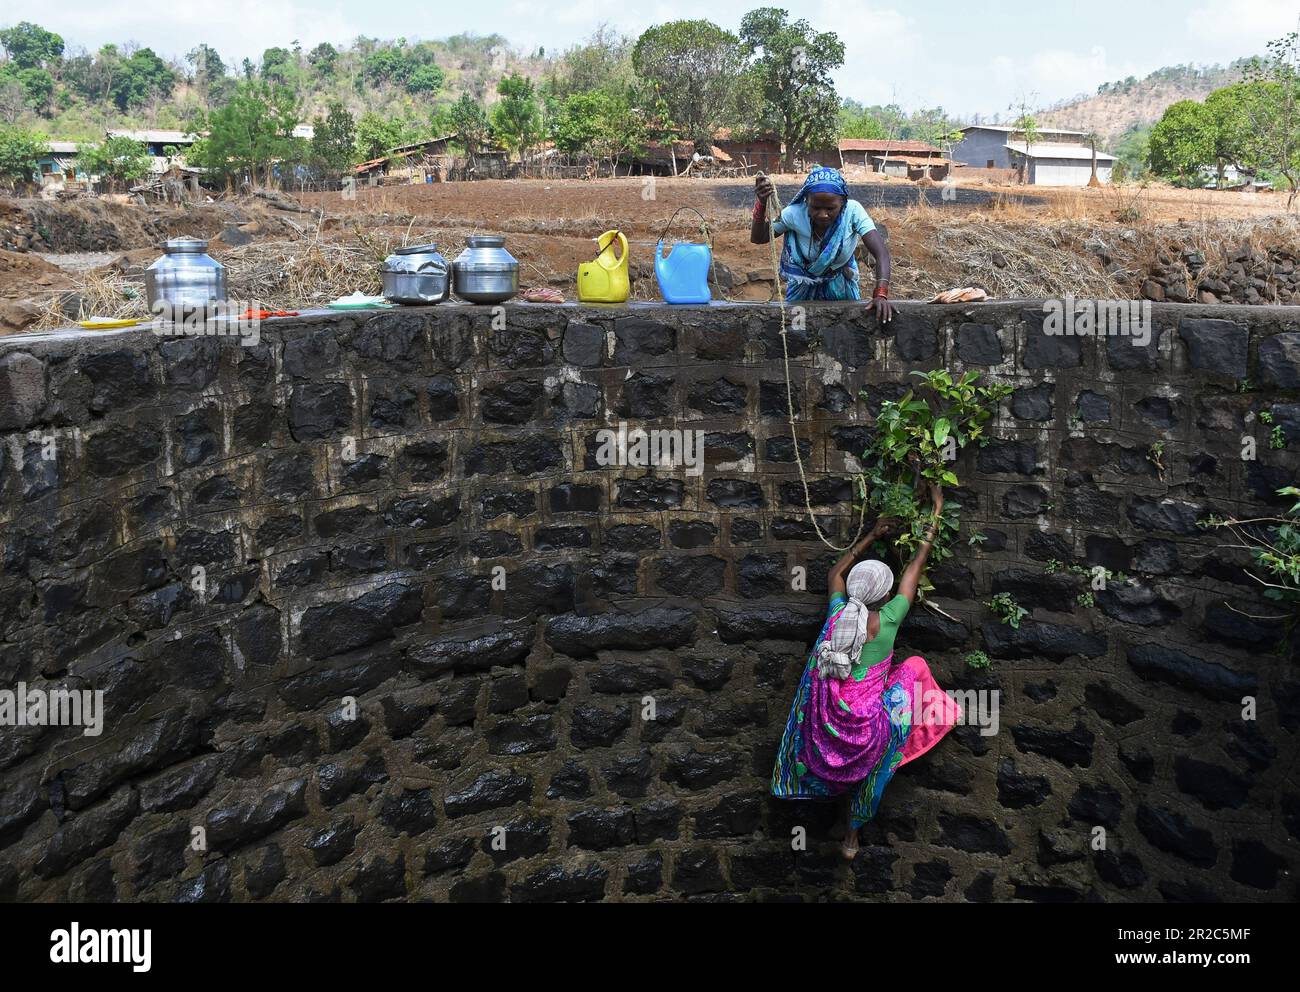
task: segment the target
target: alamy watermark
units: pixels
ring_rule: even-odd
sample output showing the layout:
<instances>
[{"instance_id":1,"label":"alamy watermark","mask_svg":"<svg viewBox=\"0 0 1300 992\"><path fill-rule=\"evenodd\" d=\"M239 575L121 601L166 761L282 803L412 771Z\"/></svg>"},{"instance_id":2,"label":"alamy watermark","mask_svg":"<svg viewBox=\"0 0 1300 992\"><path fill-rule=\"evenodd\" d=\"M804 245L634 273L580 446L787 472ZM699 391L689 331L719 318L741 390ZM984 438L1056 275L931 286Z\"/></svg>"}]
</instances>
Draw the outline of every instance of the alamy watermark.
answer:
<instances>
[{"instance_id":1,"label":"alamy watermark","mask_svg":"<svg viewBox=\"0 0 1300 992\"><path fill-rule=\"evenodd\" d=\"M686 467L687 474L697 476L703 473L704 430L696 430L635 428L629 431L626 421L620 421L617 430L608 428L597 431L598 448L595 454L596 463L601 466L668 467Z\"/></svg>"},{"instance_id":2,"label":"alamy watermark","mask_svg":"<svg viewBox=\"0 0 1300 992\"><path fill-rule=\"evenodd\" d=\"M151 330L160 337L217 336L239 338L242 346L253 347L260 343L261 307L257 301L214 300L206 304L177 304L164 300L158 300L150 308L155 317L150 324Z\"/></svg>"},{"instance_id":3,"label":"alamy watermark","mask_svg":"<svg viewBox=\"0 0 1300 992\"><path fill-rule=\"evenodd\" d=\"M1042 310L1046 315L1043 324L1044 333L1054 336L1132 336L1134 345L1145 346L1152 340L1151 301L1076 299L1070 294L1061 299L1049 299L1044 301Z\"/></svg>"},{"instance_id":4,"label":"alamy watermark","mask_svg":"<svg viewBox=\"0 0 1300 992\"><path fill-rule=\"evenodd\" d=\"M918 680L913 683L911 695L911 725L941 726L949 723L979 727L980 736L992 736L997 734L999 726L999 708L1000 690L976 689L947 690L936 688L927 688ZM953 720L952 711L953 704L960 708L960 715Z\"/></svg>"},{"instance_id":5,"label":"alamy watermark","mask_svg":"<svg viewBox=\"0 0 1300 992\"><path fill-rule=\"evenodd\" d=\"M103 690L72 690L63 688L41 689L29 687L25 682L19 682L14 690L0 689L0 726L22 727L27 726L83 726L83 736L99 736L103 729Z\"/></svg>"},{"instance_id":6,"label":"alamy watermark","mask_svg":"<svg viewBox=\"0 0 1300 992\"><path fill-rule=\"evenodd\" d=\"M67 929L54 929L50 935L51 946L49 955L51 963L83 964L88 963L129 964L136 973L148 972L151 968L151 929L109 929L83 928L74 920Z\"/></svg>"}]
</instances>

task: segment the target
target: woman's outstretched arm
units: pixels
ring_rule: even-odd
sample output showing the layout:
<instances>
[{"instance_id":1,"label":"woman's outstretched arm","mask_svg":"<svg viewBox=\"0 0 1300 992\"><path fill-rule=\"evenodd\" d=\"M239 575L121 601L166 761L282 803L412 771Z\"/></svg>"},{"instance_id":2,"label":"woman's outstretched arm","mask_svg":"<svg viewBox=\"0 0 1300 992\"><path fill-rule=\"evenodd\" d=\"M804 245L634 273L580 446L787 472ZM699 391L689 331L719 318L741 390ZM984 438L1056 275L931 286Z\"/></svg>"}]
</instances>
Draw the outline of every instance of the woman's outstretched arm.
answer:
<instances>
[{"instance_id":1,"label":"woman's outstretched arm","mask_svg":"<svg viewBox=\"0 0 1300 992\"><path fill-rule=\"evenodd\" d=\"M893 311L888 299L888 293L891 274L892 261L888 246L877 229L873 229L865 234L862 240L865 247L874 258L877 282L870 305L880 323L887 323L892 320Z\"/></svg>"},{"instance_id":2,"label":"woman's outstretched arm","mask_svg":"<svg viewBox=\"0 0 1300 992\"><path fill-rule=\"evenodd\" d=\"M752 219L751 232L751 244L765 244L769 242L769 226L766 217L766 207L773 190L772 182L765 174L759 173L756 177L755 183L756 203Z\"/></svg>"},{"instance_id":3,"label":"woman's outstretched arm","mask_svg":"<svg viewBox=\"0 0 1300 992\"><path fill-rule=\"evenodd\" d=\"M930 481L929 488L932 499L933 512L930 524L914 556L905 569L899 583L899 594L904 596L910 604L914 602L919 581L925 570L927 561L937 530L944 499L941 487Z\"/></svg>"},{"instance_id":4,"label":"woman's outstretched arm","mask_svg":"<svg viewBox=\"0 0 1300 992\"><path fill-rule=\"evenodd\" d=\"M828 571L828 596L837 593L846 594L845 580L847 573L858 560L875 541L890 534L896 526L895 522L889 518L882 517L878 519L870 532L847 551Z\"/></svg>"}]
</instances>

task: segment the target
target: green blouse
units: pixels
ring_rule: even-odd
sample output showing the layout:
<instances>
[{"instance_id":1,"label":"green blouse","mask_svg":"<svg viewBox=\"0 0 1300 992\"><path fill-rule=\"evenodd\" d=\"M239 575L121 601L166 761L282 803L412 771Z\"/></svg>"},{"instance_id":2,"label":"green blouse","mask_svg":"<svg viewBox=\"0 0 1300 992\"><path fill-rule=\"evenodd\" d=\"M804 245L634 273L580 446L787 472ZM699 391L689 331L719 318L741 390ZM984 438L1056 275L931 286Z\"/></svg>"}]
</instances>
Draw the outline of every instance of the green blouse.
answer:
<instances>
[{"instance_id":1,"label":"green blouse","mask_svg":"<svg viewBox=\"0 0 1300 992\"><path fill-rule=\"evenodd\" d=\"M851 676L856 681L860 681L866 676L868 669L882 662L892 654L898 629L909 610L911 605L905 596L898 594L884 604L880 609L880 628L875 638L868 641L862 647L859 663L852 668ZM835 598L848 601L842 594L836 593Z\"/></svg>"}]
</instances>

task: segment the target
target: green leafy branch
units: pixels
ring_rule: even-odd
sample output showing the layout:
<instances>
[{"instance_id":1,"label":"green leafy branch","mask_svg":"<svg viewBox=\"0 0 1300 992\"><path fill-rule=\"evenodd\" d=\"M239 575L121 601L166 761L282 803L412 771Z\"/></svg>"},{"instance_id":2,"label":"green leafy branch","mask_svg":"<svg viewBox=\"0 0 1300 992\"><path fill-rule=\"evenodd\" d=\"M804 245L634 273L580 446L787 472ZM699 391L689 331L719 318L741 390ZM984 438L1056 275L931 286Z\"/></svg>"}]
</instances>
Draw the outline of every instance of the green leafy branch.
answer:
<instances>
[{"instance_id":1,"label":"green leafy branch","mask_svg":"<svg viewBox=\"0 0 1300 992\"><path fill-rule=\"evenodd\" d=\"M1289 486L1276 489L1276 494L1298 499L1283 515L1244 519L1211 515L1197 524L1204 529L1227 529L1238 542L1223 547L1250 550L1257 568L1265 577L1246 569L1246 574L1263 587L1264 597L1287 608L1288 612L1280 616L1259 618L1288 621L1288 633L1300 617L1300 488Z\"/></svg>"},{"instance_id":2,"label":"green leafy branch","mask_svg":"<svg viewBox=\"0 0 1300 992\"><path fill-rule=\"evenodd\" d=\"M955 379L946 369L910 373L924 380L898 400L882 402L872 443L863 454L864 474L859 477L859 494L877 514L897 519L900 531L894 543L903 558L911 558L931 524L932 514L925 496L928 483L951 487L961 484L951 466L961 449L973 441L982 447L989 440L982 431L1002 400L1012 392L1010 384L977 385L980 374L971 371ZM929 561L941 562L952 555L950 546L958 536L960 503L947 500L941 513ZM923 591L931 586L923 581Z\"/></svg>"},{"instance_id":3,"label":"green leafy branch","mask_svg":"<svg viewBox=\"0 0 1300 992\"><path fill-rule=\"evenodd\" d=\"M1018 629L1023 618L1028 615L1029 611L1019 605L1010 593L1003 592L993 595L990 601L986 604L993 613L999 617L1001 623L1008 624L1013 628Z\"/></svg>"}]
</instances>

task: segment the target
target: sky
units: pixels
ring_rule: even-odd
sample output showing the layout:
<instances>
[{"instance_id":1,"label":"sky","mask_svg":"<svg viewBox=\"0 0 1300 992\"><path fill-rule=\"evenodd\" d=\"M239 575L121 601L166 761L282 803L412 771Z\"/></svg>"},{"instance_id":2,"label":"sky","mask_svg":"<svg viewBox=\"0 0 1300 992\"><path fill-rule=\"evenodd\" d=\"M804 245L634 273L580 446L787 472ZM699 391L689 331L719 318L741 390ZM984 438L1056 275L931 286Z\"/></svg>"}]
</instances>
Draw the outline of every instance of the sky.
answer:
<instances>
[{"instance_id":1,"label":"sky","mask_svg":"<svg viewBox=\"0 0 1300 992\"><path fill-rule=\"evenodd\" d=\"M654 23L702 16L734 32L746 10L765 5L780 6L821 30L835 30L847 47L846 65L835 75L840 94L869 104L896 102L908 110L941 105L953 116L1006 114L1013 103L1040 107L1083 93L1093 94L1099 84L1181 63L1221 63L1263 51L1265 42L1298 27L1300 0L1090 0L1078 3L1049 0L926 0L910 4L895 0L714 0L706 5L694 0L477 0L472 3L378 3L373 0L222 0L217 4L151 0L61 0L56 4L20 7L16 0L6 0L0 11L0 26L28 18L64 36L66 45L95 49L107 42L135 41L165 56L179 57L202 40L216 48L229 64L259 57L264 48L298 41L307 49L322 41L343 44L361 34L381 38L433 39L459 33L502 34L520 51L561 50L588 37L603 22L632 37Z\"/></svg>"}]
</instances>

